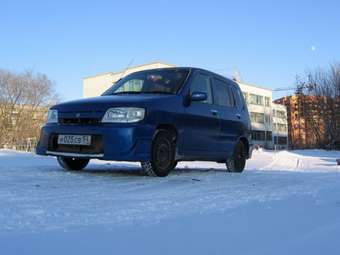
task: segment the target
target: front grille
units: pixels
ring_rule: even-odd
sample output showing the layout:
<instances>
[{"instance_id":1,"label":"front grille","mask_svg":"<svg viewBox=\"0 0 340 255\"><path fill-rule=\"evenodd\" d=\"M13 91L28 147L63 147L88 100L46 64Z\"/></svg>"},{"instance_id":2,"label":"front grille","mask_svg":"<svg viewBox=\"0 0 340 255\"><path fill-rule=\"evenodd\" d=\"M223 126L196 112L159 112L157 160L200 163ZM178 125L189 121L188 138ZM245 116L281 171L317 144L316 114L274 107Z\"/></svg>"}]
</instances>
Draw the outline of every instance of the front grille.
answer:
<instances>
[{"instance_id":1,"label":"front grille","mask_svg":"<svg viewBox=\"0 0 340 255\"><path fill-rule=\"evenodd\" d=\"M66 125L99 125L101 122L99 118L60 118L59 121L59 123Z\"/></svg>"},{"instance_id":2,"label":"front grille","mask_svg":"<svg viewBox=\"0 0 340 255\"><path fill-rule=\"evenodd\" d=\"M91 135L91 145L86 146L82 145L70 145L58 144L58 134L51 134L49 140L48 150L50 151L59 152L80 153L89 154L99 154L103 153L103 140L101 135Z\"/></svg>"}]
</instances>

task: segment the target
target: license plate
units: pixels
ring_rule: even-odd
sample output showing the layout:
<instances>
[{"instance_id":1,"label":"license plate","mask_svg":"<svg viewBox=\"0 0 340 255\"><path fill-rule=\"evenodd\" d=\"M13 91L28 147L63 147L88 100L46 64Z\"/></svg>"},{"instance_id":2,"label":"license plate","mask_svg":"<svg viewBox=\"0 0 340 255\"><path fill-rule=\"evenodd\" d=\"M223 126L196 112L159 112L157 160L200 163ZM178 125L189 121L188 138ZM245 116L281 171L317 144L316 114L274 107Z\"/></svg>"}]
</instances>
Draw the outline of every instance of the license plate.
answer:
<instances>
[{"instance_id":1,"label":"license plate","mask_svg":"<svg viewBox=\"0 0 340 255\"><path fill-rule=\"evenodd\" d=\"M91 136L89 135L58 135L58 144L69 145L91 145Z\"/></svg>"}]
</instances>

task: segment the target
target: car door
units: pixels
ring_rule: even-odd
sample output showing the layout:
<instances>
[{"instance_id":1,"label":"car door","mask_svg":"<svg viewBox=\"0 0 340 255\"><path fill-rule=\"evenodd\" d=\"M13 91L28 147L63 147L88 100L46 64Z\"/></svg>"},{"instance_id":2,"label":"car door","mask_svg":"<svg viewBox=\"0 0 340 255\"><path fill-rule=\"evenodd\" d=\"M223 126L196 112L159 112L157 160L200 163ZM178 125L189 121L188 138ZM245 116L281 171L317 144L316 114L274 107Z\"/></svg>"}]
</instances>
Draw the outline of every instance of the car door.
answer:
<instances>
[{"instance_id":1,"label":"car door","mask_svg":"<svg viewBox=\"0 0 340 255\"><path fill-rule=\"evenodd\" d=\"M192 101L186 109L184 135L184 143L183 148L186 155L190 155L196 158L208 158L216 153L216 146L218 143L220 128L220 121L215 107L214 109L212 92L211 79L209 75L202 72L197 72L194 76L190 84L190 95L194 92L203 92L207 94L207 100L203 101Z\"/></svg>"},{"instance_id":2,"label":"car door","mask_svg":"<svg viewBox=\"0 0 340 255\"><path fill-rule=\"evenodd\" d=\"M220 128L218 149L220 153L223 153L227 157L233 152L236 141L242 131L242 127L240 119L241 117L238 111L232 89L232 85L222 78L214 77L213 80L213 93L214 103L220 119L221 123L221 128Z\"/></svg>"}]
</instances>

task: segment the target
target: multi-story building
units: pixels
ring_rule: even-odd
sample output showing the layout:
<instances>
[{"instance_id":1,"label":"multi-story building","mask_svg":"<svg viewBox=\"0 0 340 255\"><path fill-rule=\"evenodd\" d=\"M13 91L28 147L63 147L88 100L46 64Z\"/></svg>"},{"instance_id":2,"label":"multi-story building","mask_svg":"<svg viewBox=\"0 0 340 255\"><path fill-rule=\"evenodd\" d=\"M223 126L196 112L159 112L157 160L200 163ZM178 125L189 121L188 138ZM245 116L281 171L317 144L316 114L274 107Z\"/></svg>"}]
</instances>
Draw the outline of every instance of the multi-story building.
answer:
<instances>
[{"instance_id":1,"label":"multi-story building","mask_svg":"<svg viewBox=\"0 0 340 255\"><path fill-rule=\"evenodd\" d=\"M287 135L287 113L285 107L281 105L278 106L272 103L272 90L239 82L238 83L243 93L247 103L252 125L252 136L254 144L259 146L272 149L277 148L287 148ZM112 72L96 75L84 78L83 83L83 93L84 97L88 97L97 96L101 94L111 86L115 82L126 75L134 72L148 69L159 68L174 67L174 65L165 64L160 62L154 62L154 63L131 67L123 71L113 73ZM274 112L275 118L273 115Z\"/></svg>"},{"instance_id":2,"label":"multi-story building","mask_svg":"<svg viewBox=\"0 0 340 255\"><path fill-rule=\"evenodd\" d=\"M246 84L239 82L238 83L242 91L247 104L251 120L252 128L252 135L253 141L255 141L257 145L268 148L273 148L272 125L271 115L272 99L272 90L263 88L257 86Z\"/></svg>"},{"instance_id":3,"label":"multi-story building","mask_svg":"<svg viewBox=\"0 0 340 255\"><path fill-rule=\"evenodd\" d=\"M110 87L117 81L127 75L134 72L151 69L157 68L161 68L174 67L174 65L162 63L163 62L154 62L152 63L130 67L122 71L116 72L109 72L87 77L83 79L83 97L91 97L100 95Z\"/></svg>"},{"instance_id":4,"label":"multi-story building","mask_svg":"<svg viewBox=\"0 0 340 255\"><path fill-rule=\"evenodd\" d=\"M273 103L272 106L272 118L273 134L273 138L274 148L277 149L286 149L288 146L288 134L287 113L287 109L284 105Z\"/></svg>"},{"instance_id":5,"label":"multi-story building","mask_svg":"<svg viewBox=\"0 0 340 255\"><path fill-rule=\"evenodd\" d=\"M283 105L287 108L288 127L289 139L289 143L292 148L312 148L317 147L324 142L325 138L325 118L331 117L332 112L327 111L327 103L322 101L326 98L320 97L304 95L291 95L293 96L288 96L275 100L276 103Z\"/></svg>"},{"instance_id":6,"label":"multi-story building","mask_svg":"<svg viewBox=\"0 0 340 255\"><path fill-rule=\"evenodd\" d=\"M275 149L275 148L280 149L288 147L288 137L287 116L287 112L285 107L281 105L278 105L272 102L272 90L253 85L238 82L247 103L252 125L252 137L255 144L266 148Z\"/></svg>"}]
</instances>

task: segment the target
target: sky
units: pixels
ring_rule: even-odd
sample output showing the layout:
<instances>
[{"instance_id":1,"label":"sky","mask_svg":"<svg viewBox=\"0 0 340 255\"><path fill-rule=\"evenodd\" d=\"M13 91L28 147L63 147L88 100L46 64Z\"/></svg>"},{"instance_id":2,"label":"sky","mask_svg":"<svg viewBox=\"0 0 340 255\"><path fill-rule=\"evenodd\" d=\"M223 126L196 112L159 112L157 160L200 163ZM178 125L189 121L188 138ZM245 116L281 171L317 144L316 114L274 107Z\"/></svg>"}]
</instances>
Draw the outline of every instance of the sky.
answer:
<instances>
[{"instance_id":1,"label":"sky","mask_svg":"<svg viewBox=\"0 0 340 255\"><path fill-rule=\"evenodd\" d=\"M155 1L62 1L34 1L0 0L0 68L16 72L31 70L45 74L55 83L55 88L63 101L82 97L82 78L99 73L125 69L129 65L137 65L155 61L161 61L179 66L191 66L204 68L231 77L236 69L244 82L270 88L293 87L296 75L302 74L309 68L323 67L340 60L340 1L323 0L307 1L303 0L267 1L220 1L216 0L200 1L159 0ZM276 97L291 93L286 91L273 94Z\"/></svg>"}]
</instances>

